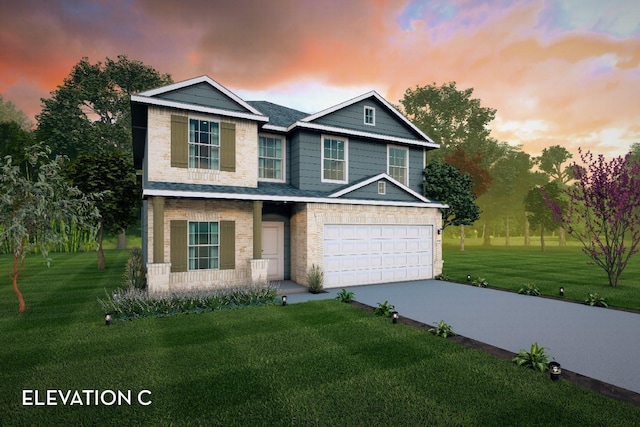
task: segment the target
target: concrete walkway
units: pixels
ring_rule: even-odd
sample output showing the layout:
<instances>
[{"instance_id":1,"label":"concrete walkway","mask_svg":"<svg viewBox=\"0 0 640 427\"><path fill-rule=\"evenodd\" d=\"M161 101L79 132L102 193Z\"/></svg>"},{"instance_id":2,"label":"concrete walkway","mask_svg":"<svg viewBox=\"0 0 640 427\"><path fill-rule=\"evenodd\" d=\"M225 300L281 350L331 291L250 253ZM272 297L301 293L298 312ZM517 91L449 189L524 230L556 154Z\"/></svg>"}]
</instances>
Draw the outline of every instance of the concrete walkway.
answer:
<instances>
[{"instance_id":1,"label":"concrete walkway","mask_svg":"<svg viewBox=\"0 0 640 427\"><path fill-rule=\"evenodd\" d=\"M385 300L394 305L401 316L421 322L433 325L443 320L452 326L457 334L515 353L524 348L528 350L534 341L547 348L547 352L566 369L640 394L640 314L567 302L546 298L521 295L514 293L434 280L351 287L345 289L354 293L356 301L374 307ZM296 291L296 285L284 285L281 293L286 292L288 296L288 303L334 298L340 289L330 289L327 293L317 294Z\"/></svg>"}]
</instances>

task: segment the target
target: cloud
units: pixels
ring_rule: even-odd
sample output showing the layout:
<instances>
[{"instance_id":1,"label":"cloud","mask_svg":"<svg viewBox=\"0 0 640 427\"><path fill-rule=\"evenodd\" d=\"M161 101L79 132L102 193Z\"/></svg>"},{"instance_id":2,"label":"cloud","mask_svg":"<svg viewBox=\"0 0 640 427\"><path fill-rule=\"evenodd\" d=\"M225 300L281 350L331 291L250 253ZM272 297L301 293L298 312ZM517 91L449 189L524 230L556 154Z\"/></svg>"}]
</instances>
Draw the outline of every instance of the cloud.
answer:
<instances>
[{"instance_id":1,"label":"cloud","mask_svg":"<svg viewBox=\"0 0 640 427\"><path fill-rule=\"evenodd\" d=\"M374 88L394 104L410 86L456 82L459 89L471 87L484 106L496 108L500 122L493 123L494 137L524 147L525 151L540 151L545 145L560 144L575 152L578 144L590 144L601 149L616 150L640 139L635 123L640 113L640 29L640 11L628 2L608 2L498 1L489 3L466 0L449 1L339 0L281 0L277 1L251 0L118 0L47 2L24 0L14 4L0 3L0 49L4 55L0 67L0 91L31 116L40 110L39 98L59 85L84 55L94 62L123 53L179 80L206 74L249 99L263 98L312 113Z\"/></svg>"}]
</instances>

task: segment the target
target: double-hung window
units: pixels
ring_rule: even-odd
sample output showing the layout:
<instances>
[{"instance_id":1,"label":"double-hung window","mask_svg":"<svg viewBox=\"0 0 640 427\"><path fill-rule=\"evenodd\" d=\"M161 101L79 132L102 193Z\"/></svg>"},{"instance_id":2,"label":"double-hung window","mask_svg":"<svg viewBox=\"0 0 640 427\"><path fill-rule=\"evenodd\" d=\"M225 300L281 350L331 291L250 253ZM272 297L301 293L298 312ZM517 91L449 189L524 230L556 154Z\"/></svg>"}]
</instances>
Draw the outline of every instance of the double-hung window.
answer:
<instances>
[{"instance_id":1,"label":"double-hung window","mask_svg":"<svg viewBox=\"0 0 640 427\"><path fill-rule=\"evenodd\" d=\"M322 138L322 181L346 183L348 179L347 175L348 141L344 138L324 136Z\"/></svg>"},{"instance_id":2,"label":"double-hung window","mask_svg":"<svg viewBox=\"0 0 640 427\"><path fill-rule=\"evenodd\" d=\"M368 125L375 126L375 108L367 106L365 106L364 109L364 124Z\"/></svg>"},{"instance_id":3,"label":"double-hung window","mask_svg":"<svg viewBox=\"0 0 640 427\"><path fill-rule=\"evenodd\" d=\"M213 269L219 269L219 241L220 239L218 222L189 222L188 237L188 270Z\"/></svg>"},{"instance_id":4,"label":"double-hung window","mask_svg":"<svg viewBox=\"0 0 640 427\"><path fill-rule=\"evenodd\" d=\"M258 154L259 179L279 181L284 181L284 173L283 169L284 163L284 146L282 138L266 136L260 136L259 139L259 156Z\"/></svg>"},{"instance_id":5,"label":"double-hung window","mask_svg":"<svg viewBox=\"0 0 640 427\"><path fill-rule=\"evenodd\" d=\"M388 146L388 175L403 184L407 186L408 176L408 150L406 147Z\"/></svg>"},{"instance_id":6,"label":"double-hung window","mask_svg":"<svg viewBox=\"0 0 640 427\"><path fill-rule=\"evenodd\" d=\"M219 123L210 121L190 118L189 123L189 168L220 170L220 138Z\"/></svg>"}]
</instances>

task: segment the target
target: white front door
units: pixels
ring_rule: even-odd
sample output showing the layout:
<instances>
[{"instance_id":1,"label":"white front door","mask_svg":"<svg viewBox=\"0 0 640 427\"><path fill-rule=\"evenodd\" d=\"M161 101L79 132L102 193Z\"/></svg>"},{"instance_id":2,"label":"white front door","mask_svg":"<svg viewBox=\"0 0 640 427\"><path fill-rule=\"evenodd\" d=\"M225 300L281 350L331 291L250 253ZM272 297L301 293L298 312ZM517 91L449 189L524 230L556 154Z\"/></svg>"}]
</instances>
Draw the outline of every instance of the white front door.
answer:
<instances>
[{"instance_id":1,"label":"white front door","mask_svg":"<svg viewBox=\"0 0 640 427\"><path fill-rule=\"evenodd\" d=\"M284 280L284 222L263 222L262 227L262 259L269 259L269 263L267 277L268 280Z\"/></svg>"}]
</instances>

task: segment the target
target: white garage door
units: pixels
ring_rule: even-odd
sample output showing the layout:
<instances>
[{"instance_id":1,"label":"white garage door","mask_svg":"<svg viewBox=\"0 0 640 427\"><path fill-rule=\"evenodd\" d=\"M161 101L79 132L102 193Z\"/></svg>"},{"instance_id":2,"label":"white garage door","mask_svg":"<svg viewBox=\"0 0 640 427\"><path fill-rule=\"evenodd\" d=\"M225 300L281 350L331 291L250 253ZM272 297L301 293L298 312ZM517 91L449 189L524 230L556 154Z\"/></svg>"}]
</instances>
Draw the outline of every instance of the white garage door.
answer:
<instances>
[{"instance_id":1,"label":"white garage door","mask_svg":"<svg viewBox=\"0 0 640 427\"><path fill-rule=\"evenodd\" d=\"M365 225L325 224L324 229L324 257L325 287L330 288L357 285L424 279L433 278L432 259L433 241L432 226L422 225Z\"/></svg>"}]
</instances>

